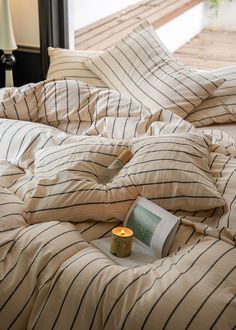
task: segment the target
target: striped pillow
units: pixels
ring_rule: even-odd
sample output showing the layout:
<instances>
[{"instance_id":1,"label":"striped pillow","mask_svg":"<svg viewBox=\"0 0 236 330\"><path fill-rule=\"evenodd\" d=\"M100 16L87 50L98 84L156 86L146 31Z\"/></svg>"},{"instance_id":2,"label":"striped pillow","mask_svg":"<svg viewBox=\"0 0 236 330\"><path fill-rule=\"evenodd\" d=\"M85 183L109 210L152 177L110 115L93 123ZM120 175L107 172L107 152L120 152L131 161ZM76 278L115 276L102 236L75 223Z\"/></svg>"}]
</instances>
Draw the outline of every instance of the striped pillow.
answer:
<instances>
[{"instance_id":1,"label":"striped pillow","mask_svg":"<svg viewBox=\"0 0 236 330\"><path fill-rule=\"evenodd\" d=\"M78 142L42 149L35 153L34 173L35 177L29 184L34 186L28 195L24 195L25 205L26 218L28 222L33 223L52 220L71 221L77 222L91 219L101 221L108 221L115 218L123 220L131 204L138 195L146 197L168 210L179 210L196 211L218 207L224 205L224 201L216 188L208 163L209 159L208 142L207 138L200 134L183 133L148 137L135 138L131 141L133 157L108 184L104 185L97 182L97 178L103 169L109 165L127 146L127 142L94 137L77 137ZM22 194L22 190L16 193Z\"/></svg>"},{"instance_id":2,"label":"striped pillow","mask_svg":"<svg viewBox=\"0 0 236 330\"><path fill-rule=\"evenodd\" d=\"M158 37L153 27L146 21L145 21L130 33L113 46L103 53L85 61L85 65L101 78L109 87L131 96L151 109L157 109L164 108L177 114L184 118L188 113L205 99L225 81L208 73L200 73L195 70L189 68L178 62L162 43Z\"/></svg>"},{"instance_id":3,"label":"striped pillow","mask_svg":"<svg viewBox=\"0 0 236 330\"><path fill-rule=\"evenodd\" d=\"M212 73L216 76L225 78L225 82L217 89L204 101L198 106L194 109L191 112L185 119L194 124L194 126L199 127L206 126L214 124L221 124L233 122L236 122L236 66L216 69L209 72Z\"/></svg>"},{"instance_id":4,"label":"striped pillow","mask_svg":"<svg viewBox=\"0 0 236 330\"><path fill-rule=\"evenodd\" d=\"M81 51L71 50L59 48L55 48L49 47L48 50L48 54L50 59L50 63L47 75L47 79L61 79L65 78L72 79L77 79L82 81L88 84L101 88L107 88L106 84L94 73L86 67L83 63L83 61L91 57L99 54L101 52Z\"/></svg>"}]
</instances>

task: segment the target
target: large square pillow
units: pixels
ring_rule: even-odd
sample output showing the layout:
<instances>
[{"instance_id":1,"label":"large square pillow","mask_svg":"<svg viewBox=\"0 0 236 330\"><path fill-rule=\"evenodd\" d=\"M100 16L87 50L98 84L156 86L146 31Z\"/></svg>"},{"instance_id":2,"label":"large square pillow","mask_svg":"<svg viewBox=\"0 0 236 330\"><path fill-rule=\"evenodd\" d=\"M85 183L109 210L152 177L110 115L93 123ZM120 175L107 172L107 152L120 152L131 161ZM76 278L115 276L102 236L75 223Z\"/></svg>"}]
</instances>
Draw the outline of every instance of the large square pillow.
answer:
<instances>
[{"instance_id":1,"label":"large square pillow","mask_svg":"<svg viewBox=\"0 0 236 330\"><path fill-rule=\"evenodd\" d=\"M70 79L74 79L82 81L90 85L95 86L99 88L107 88L106 84L94 73L83 64L83 61L96 55L100 54L102 52L83 51L49 47L48 52L50 63L47 75L47 79L63 79L65 78Z\"/></svg>"},{"instance_id":2,"label":"large square pillow","mask_svg":"<svg viewBox=\"0 0 236 330\"><path fill-rule=\"evenodd\" d=\"M197 127L201 127L210 125L215 124L222 124L236 122L236 66L231 67L227 67L213 70L208 72L213 74L216 76L225 78L225 82L217 89L205 100L201 104L191 111L191 112L185 119L192 123Z\"/></svg>"},{"instance_id":3,"label":"large square pillow","mask_svg":"<svg viewBox=\"0 0 236 330\"><path fill-rule=\"evenodd\" d=\"M31 223L54 220L67 221L84 221L89 219L101 221L108 221L114 218L124 220L129 208L138 195L148 198L164 208L172 211L176 210L197 211L223 206L225 202L221 195L217 190L209 165L209 147L210 139L199 133L193 133L172 134L148 137L141 137L128 140L114 140L95 137L76 136L77 142L42 149L35 152L34 173L35 177L29 184L26 180L25 189L30 192L25 195L23 191L17 192L19 198L24 199L25 217ZM97 178L106 167L130 145L133 156L113 179L105 185L98 182Z\"/></svg>"},{"instance_id":4,"label":"large square pillow","mask_svg":"<svg viewBox=\"0 0 236 330\"><path fill-rule=\"evenodd\" d=\"M222 84L224 80L208 73L201 73L187 67L176 60L159 39L153 27L146 21L145 21L112 47L99 55L84 61L85 65L101 78L109 87L131 96L151 109L156 109L164 108L177 114L184 118L194 108L210 95L216 89Z\"/></svg>"}]
</instances>

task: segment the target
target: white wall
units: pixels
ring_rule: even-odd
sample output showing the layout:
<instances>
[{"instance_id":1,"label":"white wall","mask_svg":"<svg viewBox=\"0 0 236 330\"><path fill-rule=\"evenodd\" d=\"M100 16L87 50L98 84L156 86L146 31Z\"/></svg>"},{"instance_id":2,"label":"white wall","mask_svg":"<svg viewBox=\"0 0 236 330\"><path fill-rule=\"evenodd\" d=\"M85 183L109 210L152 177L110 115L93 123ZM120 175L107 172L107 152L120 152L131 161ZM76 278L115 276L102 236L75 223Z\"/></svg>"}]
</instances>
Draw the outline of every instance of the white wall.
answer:
<instances>
[{"instance_id":1,"label":"white wall","mask_svg":"<svg viewBox=\"0 0 236 330\"><path fill-rule=\"evenodd\" d=\"M142 0L69 0L69 30L74 31L80 28L112 14L129 6L130 5L140 2ZM70 48L74 48L74 37L72 33L70 33Z\"/></svg>"},{"instance_id":2,"label":"white wall","mask_svg":"<svg viewBox=\"0 0 236 330\"><path fill-rule=\"evenodd\" d=\"M35 47L40 47L39 31L38 8L38 0L10 0L11 11L12 15L13 27L16 41L18 45L21 45Z\"/></svg>"},{"instance_id":3,"label":"white wall","mask_svg":"<svg viewBox=\"0 0 236 330\"><path fill-rule=\"evenodd\" d=\"M233 1L226 0L220 7L217 15L215 15L213 10L208 7L210 6L207 7L206 12L206 27L210 29L217 30L232 31L236 31L236 0L231 0Z\"/></svg>"},{"instance_id":4,"label":"white wall","mask_svg":"<svg viewBox=\"0 0 236 330\"><path fill-rule=\"evenodd\" d=\"M205 14L206 6L204 2L202 2L195 6L190 9L181 15L175 18L164 25L157 29L157 33L160 38L169 50L173 52L184 44L196 35L201 32L201 31L205 26L205 18L204 20Z\"/></svg>"}]
</instances>

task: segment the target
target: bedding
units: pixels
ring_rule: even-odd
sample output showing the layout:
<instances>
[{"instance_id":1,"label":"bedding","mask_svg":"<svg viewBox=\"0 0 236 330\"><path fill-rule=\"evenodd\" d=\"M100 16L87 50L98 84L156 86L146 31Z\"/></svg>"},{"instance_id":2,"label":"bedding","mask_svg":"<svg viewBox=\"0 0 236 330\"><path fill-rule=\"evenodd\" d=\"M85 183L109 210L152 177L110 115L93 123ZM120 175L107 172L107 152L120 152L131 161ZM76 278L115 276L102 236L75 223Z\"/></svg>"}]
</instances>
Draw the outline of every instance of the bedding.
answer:
<instances>
[{"instance_id":1,"label":"bedding","mask_svg":"<svg viewBox=\"0 0 236 330\"><path fill-rule=\"evenodd\" d=\"M165 109L150 109L139 102L116 91L98 89L76 80L49 80L16 88L3 89L0 93L0 266L0 311L1 329L161 329L233 329L236 324L236 241L236 201L235 194L236 172L236 152L235 139L217 130L208 130L201 132L181 117ZM180 225L167 257L136 268L119 266L90 244L91 240L110 235L111 229L120 224L131 203L138 195L142 195L169 209L180 218ZM128 146L134 155L113 180L106 185L99 184L96 179L101 170L107 166Z\"/></svg>"},{"instance_id":2,"label":"bedding","mask_svg":"<svg viewBox=\"0 0 236 330\"><path fill-rule=\"evenodd\" d=\"M148 21L144 21L140 25L110 48L98 55L84 61L85 65L105 82L110 87L132 97L141 102L148 107L154 110L164 108L177 114L184 118L198 105L205 99L224 82L223 78L214 76L208 72L201 72L189 68L176 60L172 53L168 50L158 37L154 28Z\"/></svg>"},{"instance_id":3,"label":"bedding","mask_svg":"<svg viewBox=\"0 0 236 330\"><path fill-rule=\"evenodd\" d=\"M224 82L219 88L212 92L210 96L199 105L191 111L185 119L190 122L196 127L204 127L210 125L217 125L231 123L235 123L236 109L236 66L231 67L227 67L213 70L209 71L216 76L224 78Z\"/></svg>"},{"instance_id":4,"label":"bedding","mask_svg":"<svg viewBox=\"0 0 236 330\"><path fill-rule=\"evenodd\" d=\"M87 51L73 50L58 48L48 47L48 54L50 63L49 64L49 68L47 74L47 79L77 79L81 81L96 87L101 88L107 88L107 85L94 73L85 66L83 62L87 59L100 54L102 52L96 51Z\"/></svg>"}]
</instances>

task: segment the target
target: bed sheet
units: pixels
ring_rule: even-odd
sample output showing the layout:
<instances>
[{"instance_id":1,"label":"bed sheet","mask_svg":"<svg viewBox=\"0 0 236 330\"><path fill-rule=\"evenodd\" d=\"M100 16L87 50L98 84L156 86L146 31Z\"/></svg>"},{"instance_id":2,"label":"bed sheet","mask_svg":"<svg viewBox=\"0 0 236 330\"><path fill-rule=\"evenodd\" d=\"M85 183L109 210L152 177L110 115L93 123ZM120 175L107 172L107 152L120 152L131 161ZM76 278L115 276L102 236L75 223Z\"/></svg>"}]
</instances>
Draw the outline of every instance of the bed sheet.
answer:
<instances>
[{"instance_id":1,"label":"bed sheet","mask_svg":"<svg viewBox=\"0 0 236 330\"><path fill-rule=\"evenodd\" d=\"M109 235L112 228L120 224L120 220L111 217L106 221L94 219L63 219L63 214L56 219L48 221L46 213L39 221L31 221L26 215L25 202L31 200L34 185L37 181L37 169L41 166L37 159L40 152L42 162L47 160L43 153L51 148L61 148L86 139L96 140L106 137L114 149L114 137L121 137L125 122L113 119L118 117L119 109L115 107L106 114L107 121L99 121L102 116L93 97L87 108L86 126L81 127L82 113L84 118L85 106L79 108L72 114L67 111L71 102L78 104L78 84L75 95L71 95L74 87L62 89L58 95L55 81L47 94L45 84L30 85L28 90L17 90L17 95L13 93L2 99L1 105L0 134L0 290L0 329L83 329L200 329L233 329L236 324L236 197L235 193L236 181L236 148L234 139L227 134L217 130L206 130L203 137L209 148L208 163L217 191L224 201L224 205L204 210L188 210L175 209L171 211L180 218L180 225L167 257L140 267L122 267L117 265L107 257L89 244L90 240ZM131 118L127 138L130 144L134 136L144 140L147 135L157 137L182 134L200 134L193 126L179 117L165 111L148 114L141 108L133 114L127 108L122 117ZM61 127L55 119L55 99L65 111ZM51 185L45 172L40 193L46 192L45 187ZM66 129L79 131L77 123L83 131L79 136ZM88 171L94 164L90 162L84 171ZM58 101L63 89L67 98L63 97ZM60 128L52 127L55 121ZM92 93L87 86L88 96ZM60 176L64 181L63 171Z\"/></svg>"}]
</instances>

